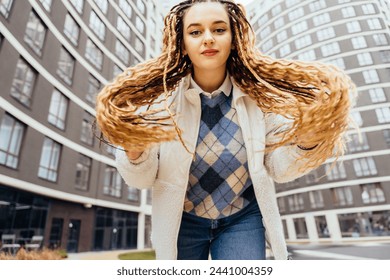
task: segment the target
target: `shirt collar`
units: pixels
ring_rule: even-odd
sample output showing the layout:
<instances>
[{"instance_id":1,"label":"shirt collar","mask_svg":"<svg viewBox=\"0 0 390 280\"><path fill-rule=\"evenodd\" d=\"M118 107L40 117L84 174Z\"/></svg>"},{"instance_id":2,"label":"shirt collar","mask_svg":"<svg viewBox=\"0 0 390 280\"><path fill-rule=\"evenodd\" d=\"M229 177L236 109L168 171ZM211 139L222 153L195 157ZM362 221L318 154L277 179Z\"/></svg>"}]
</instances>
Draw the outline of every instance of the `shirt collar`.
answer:
<instances>
[{"instance_id":1,"label":"shirt collar","mask_svg":"<svg viewBox=\"0 0 390 280\"><path fill-rule=\"evenodd\" d=\"M206 92L200 88L200 86L196 83L192 77L191 78L190 84L190 88L196 89L198 92L198 94L202 94L210 98L213 98L217 96L222 92L227 96L229 96L232 88L232 84L229 73L227 73L224 81L220 87L216 90L211 93L207 92Z\"/></svg>"}]
</instances>

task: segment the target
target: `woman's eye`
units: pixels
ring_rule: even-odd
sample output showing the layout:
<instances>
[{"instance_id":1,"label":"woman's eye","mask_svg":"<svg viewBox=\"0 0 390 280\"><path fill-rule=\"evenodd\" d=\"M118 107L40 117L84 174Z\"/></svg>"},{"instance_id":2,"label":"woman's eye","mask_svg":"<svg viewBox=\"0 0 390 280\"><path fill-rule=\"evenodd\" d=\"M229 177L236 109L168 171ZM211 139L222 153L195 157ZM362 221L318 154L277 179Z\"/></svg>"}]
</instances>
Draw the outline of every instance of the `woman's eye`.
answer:
<instances>
[{"instance_id":1,"label":"woman's eye","mask_svg":"<svg viewBox=\"0 0 390 280\"><path fill-rule=\"evenodd\" d=\"M199 35L200 33L200 31L196 30L193 31L192 32L191 30L190 35L195 36Z\"/></svg>"},{"instance_id":2,"label":"woman's eye","mask_svg":"<svg viewBox=\"0 0 390 280\"><path fill-rule=\"evenodd\" d=\"M226 30L227 29L219 28L215 30L217 33L224 33Z\"/></svg>"}]
</instances>

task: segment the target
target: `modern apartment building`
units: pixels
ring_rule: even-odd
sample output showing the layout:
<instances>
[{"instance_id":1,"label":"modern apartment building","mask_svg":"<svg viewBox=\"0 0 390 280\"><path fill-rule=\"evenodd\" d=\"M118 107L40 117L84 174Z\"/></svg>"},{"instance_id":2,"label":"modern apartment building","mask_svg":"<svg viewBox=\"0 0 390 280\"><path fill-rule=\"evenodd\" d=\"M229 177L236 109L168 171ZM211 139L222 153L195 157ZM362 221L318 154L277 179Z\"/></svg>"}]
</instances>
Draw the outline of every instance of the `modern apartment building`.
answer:
<instances>
[{"instance_id":1,"label":"modern apartment building","mask_svg":"<svg viewBox=\"0 0 390 280\"><path fill-rule=\"evenodd\" d=\"M150 193L126 186L115 168L113 148L99 142L92 132L91 125L94 120L95 97L100 88L127 67L159 54L161 46L162 8L160 1L150 0L0 0L0 205L0 234L15 234L18 243L27 242L34 235L44 235L44 246L54 248L58 247L65 248L69 252L150 247Z\"/></svg>"},{"instance_id":2,"label":"modern apartment building","mask_svg":"<svg viewBox=\"0 0 390 280\"><path fill-rule=\"evenodd\" d=\"M276 185L278 202L284 225L285 236L289 242L344 242L360 240L373 240L388 239L390 235L390 50L389 0L292 0L272 1L264 0L251 4L248 13L256 34L258 47L266 54L273 57L311 61L316 60L333 64L345 70L356 84L360 96L351 115L360 128L361 138L352 128L349 132L350 141L347 146L347 153L332 170L330 160L313 172L292 182Z\"/></svg>"}]
</instances>

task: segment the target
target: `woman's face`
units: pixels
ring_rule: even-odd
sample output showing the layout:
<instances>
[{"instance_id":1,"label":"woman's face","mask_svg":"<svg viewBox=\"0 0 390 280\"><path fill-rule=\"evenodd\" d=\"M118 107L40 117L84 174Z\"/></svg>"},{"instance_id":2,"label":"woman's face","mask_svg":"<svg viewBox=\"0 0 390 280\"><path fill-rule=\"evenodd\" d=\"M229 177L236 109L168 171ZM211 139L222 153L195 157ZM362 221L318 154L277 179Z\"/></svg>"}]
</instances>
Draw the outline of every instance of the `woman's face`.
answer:
<instances>
[{"instance_id":1,"label":"woman's face","mask_svg":"<svg viewBox=\"0 0 390 280\"><path fill-rule=\"evenodd\" d=\"M205 2L203 3L196 4L189 9L185 15L183 21L183 28L184 54L187 54L192 62L196 74L199 71L207 72L214 70L226 70L226 63L232 48L232 33L228 14L223 5L216 2Z\"/></svg>"}]
</instances>

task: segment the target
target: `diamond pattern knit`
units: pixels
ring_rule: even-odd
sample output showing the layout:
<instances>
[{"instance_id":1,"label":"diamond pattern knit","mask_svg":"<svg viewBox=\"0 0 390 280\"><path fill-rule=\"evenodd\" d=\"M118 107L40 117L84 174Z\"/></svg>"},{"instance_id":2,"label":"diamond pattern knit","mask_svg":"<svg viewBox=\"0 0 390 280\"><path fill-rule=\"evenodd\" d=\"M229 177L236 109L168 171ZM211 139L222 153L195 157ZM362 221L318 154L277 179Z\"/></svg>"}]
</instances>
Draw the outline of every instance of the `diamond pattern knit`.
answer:
<instances>
[{"instance_id":1,"label":"diamond pattern knit","mask_svg":"<svg viewBox=\"0 0 390 280\"><path fill-rule=\"evenodd\" d=\"M202 113L196 151L196 159L192 164L190 170L190 177L184 206L184 210L189 213L202 217L213 219L217 219L231 215L237 212L250 203L254 198L254 193L252 183L249 175L246 150L243 139L241 130L237 122L236 110L231 107L232 99L232 92L228 95L221 93L213 98L206 97L205 95L201 94Z\"/></svg>"}]
</instances>

